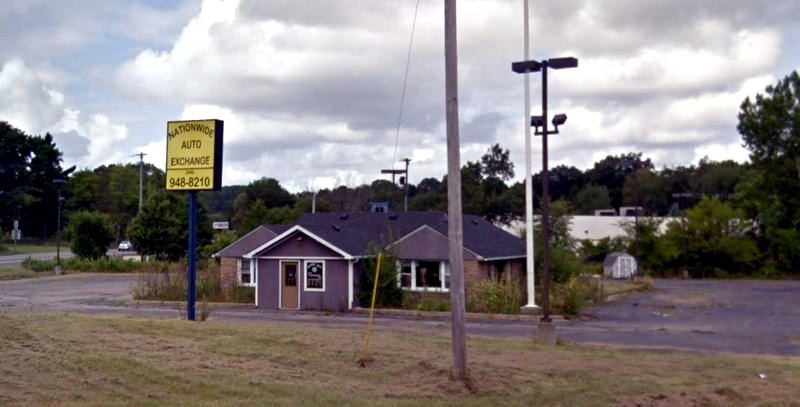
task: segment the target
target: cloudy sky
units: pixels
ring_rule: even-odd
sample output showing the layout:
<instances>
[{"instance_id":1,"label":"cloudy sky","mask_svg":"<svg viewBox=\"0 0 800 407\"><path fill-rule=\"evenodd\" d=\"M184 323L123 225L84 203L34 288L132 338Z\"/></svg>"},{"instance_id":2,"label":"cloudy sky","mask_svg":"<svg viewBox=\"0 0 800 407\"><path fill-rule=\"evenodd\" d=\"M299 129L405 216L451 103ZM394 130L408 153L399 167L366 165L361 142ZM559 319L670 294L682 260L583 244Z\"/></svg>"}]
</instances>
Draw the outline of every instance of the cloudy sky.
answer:
<instances>
[{"instance_id":1,"label":"cloudy sky","mask_svg":"<svg viewBox=\"0 0 800 407\"><path fill-rule=\"evenodd\" d=\"M134 153L146 152L145 160L164 168L167 120L215 118L225 120L224 185L244 184L264 176L273 177L293 191L363 183L381 177L380 169L393 167L393 160L411 157L411 181L445 174L443 1L420 0L401 126L397 131L402 86L416 0L303 0L71 1L21 0L0 4L0 118L31 134L53 134L67 164L89 169L102 164L135 162ZM659 166L696 163L699 158L747 160L735 127L739 103L800 66L800 2L768 0L532 0L532 58L576 56L581 67L550 74L550 109L570 116L560 135L551 138L551 165L566 164L585 169L608 154L640 151ZM509 63L523 59L523 0L462 0L458 2L460 122L463 162L478 159L493 142L509 149L521 180L524 164L523 78L511 72ZM539 75L532 77L532 113L539 114ZM540 170L540 148L534 148L534 171Z\"/></svg>"}]
</instances>

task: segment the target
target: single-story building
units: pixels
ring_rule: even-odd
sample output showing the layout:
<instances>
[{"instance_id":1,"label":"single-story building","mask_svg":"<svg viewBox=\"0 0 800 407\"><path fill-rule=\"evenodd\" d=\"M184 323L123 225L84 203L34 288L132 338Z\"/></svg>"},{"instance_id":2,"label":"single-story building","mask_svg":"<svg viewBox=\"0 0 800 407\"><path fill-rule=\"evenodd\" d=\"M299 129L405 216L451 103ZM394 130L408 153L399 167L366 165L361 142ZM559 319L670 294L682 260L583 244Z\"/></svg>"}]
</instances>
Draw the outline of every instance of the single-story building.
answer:
<instances>
[{"instance_id":1,"label":"single-story building","mask_svg":"<svg viewBox=\"0 0 800 407\"><path fill-rule=\"evenodd\" d=\"M629 254L624 252L611 252L606 258L603 263L603 273L605 277L609 277L615 279L625 279L630 278L636 275L638 268L638 266L635 258Z\"/></svg>"},{"instance_id":2,"label":"single-story building","mask_svg":"<svg viewBox=\"0 0 800 407\"><path fill-rule=\"evenodd\" d=\"M236 285L254 286L256 290L256 307L279 309L347 310L359 305L357 299L358 282L363 271L361 259L368 256L372 247L391 248L397 255L397 284L405 290L416 291L448 292L450 283L449 246L446 215L440 212L367 213L326 213L306 214L293 225L266 225L260 226L216 254L220 258L222 287L227 290ZM498 278L505 273L524 282L525 248L521 240L478 216L465 215L463 220L465 285L468 296L470 287L485 279Z\"/></svg>"}]
</instances>

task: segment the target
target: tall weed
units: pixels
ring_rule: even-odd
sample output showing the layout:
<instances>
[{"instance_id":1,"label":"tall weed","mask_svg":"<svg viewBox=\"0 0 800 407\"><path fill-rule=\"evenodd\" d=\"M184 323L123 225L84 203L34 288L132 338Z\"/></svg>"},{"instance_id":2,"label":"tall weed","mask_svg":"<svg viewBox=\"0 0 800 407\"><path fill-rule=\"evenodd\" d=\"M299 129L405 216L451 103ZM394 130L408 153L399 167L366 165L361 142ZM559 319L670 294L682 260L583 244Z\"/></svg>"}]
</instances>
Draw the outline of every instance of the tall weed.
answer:
<instances>
[{"instance_id":1,"label":"tall weed","mask_svg":"<svg viewBox=\"0 0 800 407\"><path fill-rule=\"evenodd\" d=\"M507 314L518 314L523 303L523 294L522 285L520 281L505 276L498 281L492 280L484 280L474 286L469 297L467 308L470 312Z\"/></svg>"}]
</instances>

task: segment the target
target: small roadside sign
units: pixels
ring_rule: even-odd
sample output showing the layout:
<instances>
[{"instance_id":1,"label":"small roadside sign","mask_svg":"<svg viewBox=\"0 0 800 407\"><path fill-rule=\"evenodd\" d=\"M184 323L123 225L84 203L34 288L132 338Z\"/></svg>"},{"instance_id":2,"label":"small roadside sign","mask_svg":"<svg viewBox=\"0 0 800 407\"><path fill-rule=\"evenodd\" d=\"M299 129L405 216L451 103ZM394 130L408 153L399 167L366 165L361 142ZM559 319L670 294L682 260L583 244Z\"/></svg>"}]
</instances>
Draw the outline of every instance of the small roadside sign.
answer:
<instances>
[{"instance_id":1,"label":"small roadside sign","mask_svg":"<svg viewBox=\"0 0 800 407\"><path fill-rule=\"evenodd\" d=\"M229 222L225 221L216 221L212 223L212 225L213 229L220 230L228 230L229 228Z\"/></svg>"}]
</instances>

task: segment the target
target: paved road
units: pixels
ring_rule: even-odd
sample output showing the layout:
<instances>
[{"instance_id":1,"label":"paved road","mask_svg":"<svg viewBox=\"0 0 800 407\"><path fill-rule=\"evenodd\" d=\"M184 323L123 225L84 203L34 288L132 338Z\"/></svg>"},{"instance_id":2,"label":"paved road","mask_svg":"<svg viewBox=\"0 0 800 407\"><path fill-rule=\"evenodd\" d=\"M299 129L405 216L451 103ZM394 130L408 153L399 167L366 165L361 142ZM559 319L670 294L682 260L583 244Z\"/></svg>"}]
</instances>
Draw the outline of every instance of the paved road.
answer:
<instances>
[{"instance_id":1,"label":"paved road","mask_svg":"<svg viewBox=\"0 0 800 407\"><path fill-rule=\"evenodd\" d=\"M657 290L586 310L589 317L578 321L559 321L557 331L562 340L578 342L708 352L800 355L800 281L717 281L656 280ZM0 310L68 311L96 314L117 314L172 318L179 318L182 311L179 307L132 303L130 288L137 280L137 276L122 274L74 274L63 276L0 282ZM280 312L254 309L248 306L233 306L213 310L211 319L241 321L281 321L347 328L363 329L366 315L352 313L332 314L305 312ZM469 333L493 336L528 338L535 334L535 322L529 320L506 320L469 318L467 328ZM449 332L448 318L439 317L414 317L394 315L381 315L376 318L376 329L384 331L415 332L429 330Z\"/></svg>"},{"instance_id":2,"label":"paved road","mask_svg":"<svg viewBox=\"0 0 800 407\"><path fill-rule=\"evenodd\" d=\"M54 250L53 252L49 252L30 254L22 254L8 255L0 256L0 267L14 265L22 263L27 257L31 257L35 259L45 260L49 259L53 259L56 257L56 253ZM60 253L60 258L70 258L74 255L67 249L62 249Z\"/></svg>"}]
</instances>

